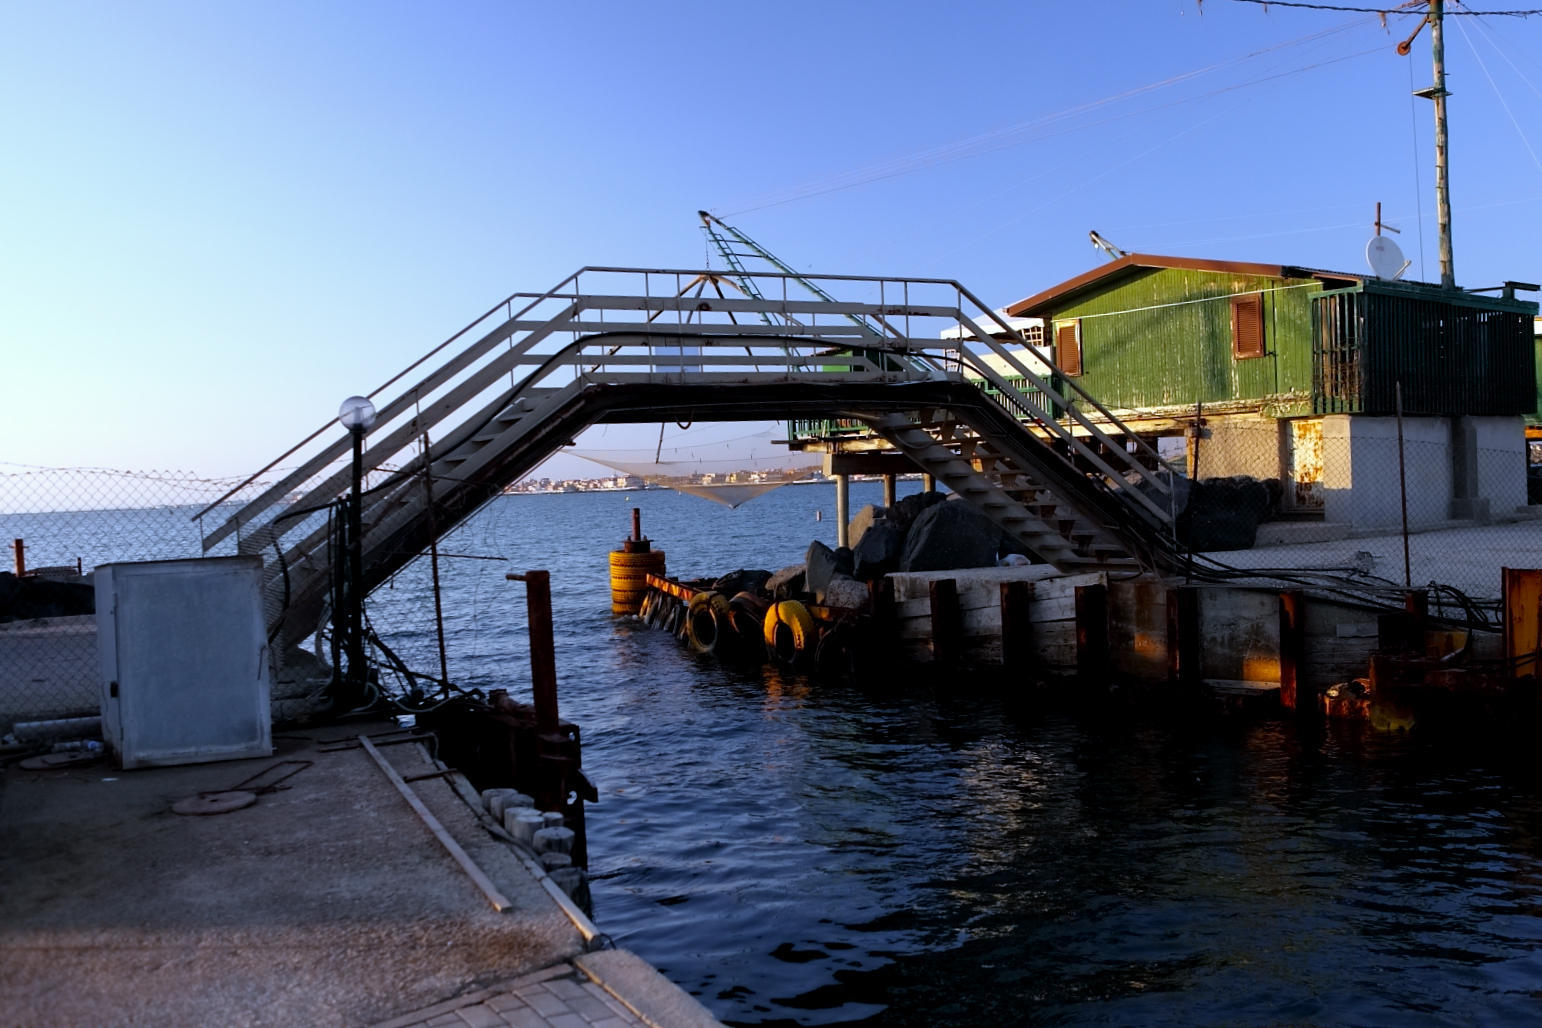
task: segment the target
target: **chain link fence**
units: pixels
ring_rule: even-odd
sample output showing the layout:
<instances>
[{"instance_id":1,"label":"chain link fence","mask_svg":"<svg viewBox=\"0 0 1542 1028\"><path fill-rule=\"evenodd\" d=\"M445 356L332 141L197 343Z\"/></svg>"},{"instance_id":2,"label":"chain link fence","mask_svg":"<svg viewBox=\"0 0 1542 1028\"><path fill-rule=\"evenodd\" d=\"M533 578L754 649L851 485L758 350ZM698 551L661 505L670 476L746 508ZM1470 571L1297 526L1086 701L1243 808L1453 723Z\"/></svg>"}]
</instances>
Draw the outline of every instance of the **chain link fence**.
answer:
<instances>
[{"instance_id":1,"label":"chain link fence","mask_svg":"<svg viewBox=\"0 0 1542 1028\"><path fill-rule=\"evenodd\" d=\"M5 547L5 562L0 567L0 737L10 732L17 722L94 715L100 710L93 569L106 563L226 556L237 553L238 539L228 539L206 552L203 543L206 533L268 486L268 480L210 479L183 472L136 472L96 468L40 468L0 465L0 539ZM381 593L380 610L372 619L383 638L397 640L404 660L440 674L428 560L420 558L396 576L408 587L397 591L395 579ZM267 615L272 624L284 607L281 565L274 552L263 553L268 578ZM310 678L276 669L275 699L293 698L315 689L316 663L309 665ZM447 558L440 583L453 589L464 571ZM329 513L322 511L295 525L303 531L325 524ZM395 471L384 467L371 477L384 478ZM317 643L317 656L325 656L326 646Z\"/></svg>"},{"instance_id":2,"label":"chain link fence","mask_svg":"<svg viewBox=\"0 0 1542 1028\"><path fill-rule=\"evenodd\" d=\"M1491 607L1501 592L1501 567L1542 567L1542 479L1538 479L1541 443L1528 443L1517 419L1410 417L1402 419L1401 439L1396 418L1342 417L1297 420L1213 419L1200 431L1160 441L1168 457L1190 476L1179 488L1185 506L1178 520L1179 542L1221 564L1244 570L1294 569L1337 572L1386 585L1422 588L1438 582Z\"/></svg>"}]
</instances>

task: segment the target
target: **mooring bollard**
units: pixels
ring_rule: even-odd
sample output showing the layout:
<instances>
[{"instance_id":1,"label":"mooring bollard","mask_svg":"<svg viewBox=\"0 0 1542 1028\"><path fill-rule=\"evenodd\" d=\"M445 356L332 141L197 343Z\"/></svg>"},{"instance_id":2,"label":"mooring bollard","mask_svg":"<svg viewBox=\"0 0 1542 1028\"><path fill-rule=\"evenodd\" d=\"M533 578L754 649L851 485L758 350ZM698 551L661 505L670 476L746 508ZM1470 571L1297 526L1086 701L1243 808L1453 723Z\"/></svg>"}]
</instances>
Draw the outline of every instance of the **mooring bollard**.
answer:
<instances>
[{"instance_id":1,"label":"mooring bollard","mask_svg":"<svg viewBox=\"0 0 1542 1028\"><path fill-rule=\"evenodd\" d=\"M609 559L613 614L638 615L647 594L647 576L651 574L661 576L665 575L665 553L651 550L651 542L642 535L640 508L632 508L632 536L622 542L621 548L610 552Z\"/></svg>"}]
</instances>

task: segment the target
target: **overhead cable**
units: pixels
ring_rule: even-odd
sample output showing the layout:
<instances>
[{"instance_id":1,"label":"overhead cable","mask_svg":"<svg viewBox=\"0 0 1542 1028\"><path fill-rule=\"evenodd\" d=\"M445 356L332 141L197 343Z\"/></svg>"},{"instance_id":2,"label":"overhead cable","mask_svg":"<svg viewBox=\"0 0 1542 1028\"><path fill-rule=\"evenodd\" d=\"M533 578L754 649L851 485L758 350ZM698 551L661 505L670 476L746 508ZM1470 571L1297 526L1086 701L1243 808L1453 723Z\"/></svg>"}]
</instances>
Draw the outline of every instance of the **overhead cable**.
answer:
<instances>
[{"instance_id":1,"label":"overhead cable","mask_svg":"<svg viewBox=\"0 0 1542 1028\"><path fill-rule=\"evenodd\" d=\"M1340 25L1224 61L1011 126L813 182L728 206L726 210L714 209L714 213L727 217L905 174L940 163L945 163L1042 138L1038 136L1013 140L1031 130L1140 95L1184 82L1211 72L1342 32L1355 26Z\"/></svg>"},{"instance_id":2,"label":"overhead cable","mask_svg":"<svg viewBox=\"0 0 1542 1028\"><path fill-rule=\"evenodd\" d=\"M1417 5L1407 4L1386 8L1345 6L1299 2L1292 0L1230 0L1230 2L1246 2L1265 7L1275 6L1355 13L1367 13L1380 15L1417 13ZM1542 14L1542 9L1497 11L1453 10L1444 10L1444 16L1493 16L1528 17Z\"/></svg>"}]
</instances>

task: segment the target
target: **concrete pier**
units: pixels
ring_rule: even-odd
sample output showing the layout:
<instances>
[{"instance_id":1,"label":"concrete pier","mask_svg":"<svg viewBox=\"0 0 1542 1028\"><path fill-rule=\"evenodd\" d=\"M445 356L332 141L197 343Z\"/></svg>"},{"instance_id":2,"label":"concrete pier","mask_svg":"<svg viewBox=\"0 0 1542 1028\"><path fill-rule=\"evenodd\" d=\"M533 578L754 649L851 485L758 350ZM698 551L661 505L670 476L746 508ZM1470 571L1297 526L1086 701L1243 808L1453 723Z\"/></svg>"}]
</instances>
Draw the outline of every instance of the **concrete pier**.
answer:
<instances>
[{"instance_id":1,"label":"concrete pier","mask_svg":"<svg viewBox=\"0 0 1542 1028\"><path fill-rule=\"evenodd\" d=\"M495 836L465 797L467 790L417 743L378 746L378 750L511 906L500 914L355 739L396 727L382 723L279 734L272 758L123 772L105 764L39 773L11 767L0 776L0 989L7 1024L154 1026L501 1024L542 1025L714 1025L706 1009L634 957L619 951L593 952L592 927L576 920L518 849ZM312 762L251 806L216 816L179 816L171 805L203 791L225 790L286 759Z\"/></svg>"}]
</instances>

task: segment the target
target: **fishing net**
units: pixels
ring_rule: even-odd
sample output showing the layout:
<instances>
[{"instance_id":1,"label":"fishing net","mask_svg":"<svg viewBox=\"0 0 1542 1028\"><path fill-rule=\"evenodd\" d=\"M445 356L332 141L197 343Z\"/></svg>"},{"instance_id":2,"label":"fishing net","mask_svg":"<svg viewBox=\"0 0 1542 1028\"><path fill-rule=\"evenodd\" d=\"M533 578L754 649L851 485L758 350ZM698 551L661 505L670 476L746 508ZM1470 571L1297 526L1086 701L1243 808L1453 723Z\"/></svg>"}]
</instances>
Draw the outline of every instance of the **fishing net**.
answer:
<instances>
[{"instance_id":1,"label":"fishing net","mask_svg":"<svg viewBox=\"0 0 1542 1028\"><path fill-rule=\"evenodd\" d=\"M703 498L733 508L782 486L815 476L822 466L823 454L792 451L776 444L772 431L711 442L681 442L644 449L585 450L569 449L562 451L639 479L648 484Z\"/></svg>"}]
</instances>

